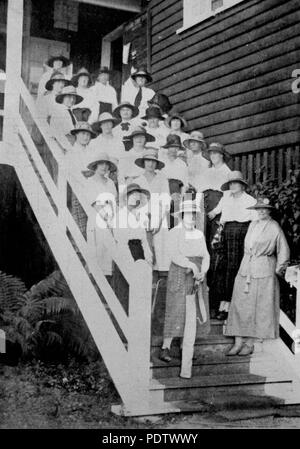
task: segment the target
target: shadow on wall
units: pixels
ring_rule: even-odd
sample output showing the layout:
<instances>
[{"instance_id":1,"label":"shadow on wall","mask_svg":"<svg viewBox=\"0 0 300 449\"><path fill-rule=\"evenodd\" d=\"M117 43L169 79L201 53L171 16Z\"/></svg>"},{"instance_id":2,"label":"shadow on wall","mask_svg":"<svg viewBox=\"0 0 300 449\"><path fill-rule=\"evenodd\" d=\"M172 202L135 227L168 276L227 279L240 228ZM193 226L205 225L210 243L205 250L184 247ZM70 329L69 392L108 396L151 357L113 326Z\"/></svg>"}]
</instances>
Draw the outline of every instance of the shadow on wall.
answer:
<instances>
[{"instance_id":1,"label":"shadow on wall","mask_svg":"<svg viewBox=\"0 0 300 449\"><path fill-rule=\"evenodd\" d=\"M44 278L54 270L57 266L55 260L27 199L19 181L13 168L7 165L0 165L0 206L1 210L0 221L0 270L19 277L29 286Z\"/></svg>"}]
</instances>

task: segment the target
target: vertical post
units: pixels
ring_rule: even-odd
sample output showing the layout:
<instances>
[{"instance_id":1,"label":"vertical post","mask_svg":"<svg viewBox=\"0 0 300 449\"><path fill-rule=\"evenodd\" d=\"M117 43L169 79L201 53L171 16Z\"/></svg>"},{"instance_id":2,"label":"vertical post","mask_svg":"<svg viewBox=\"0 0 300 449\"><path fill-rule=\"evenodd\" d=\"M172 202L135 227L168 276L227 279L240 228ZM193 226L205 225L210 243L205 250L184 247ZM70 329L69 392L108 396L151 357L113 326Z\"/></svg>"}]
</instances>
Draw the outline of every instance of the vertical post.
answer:
<instances>
[{"instance_id":1,"label":"vertical post","mask_svg":"<svg viewBox=\"0 0 300 449\"><path fill-rule=\"evenodd\" d=\"M6 61L6 78L5 93L4 116L3 139L5 143L11 143L13 146L16 142L16 124L18 119L19 109L19 97L20 93L19 88L19 81L21 76L22 58L22 46L23 24L23 12L24 0L8 0L7 23L7 38Z\"/></svg>"},{"instance_id":2,"label":"vertical post","mask_svg":"<svg viewBox=\"0 0 300 449\"><path fill-rule=\"evenodd\" d=\"M300 330L300 270L298 267L297 270L297 275L296 294L296 320L295 325L297 327L295 328Z\"/></svg>"}]
</instances>

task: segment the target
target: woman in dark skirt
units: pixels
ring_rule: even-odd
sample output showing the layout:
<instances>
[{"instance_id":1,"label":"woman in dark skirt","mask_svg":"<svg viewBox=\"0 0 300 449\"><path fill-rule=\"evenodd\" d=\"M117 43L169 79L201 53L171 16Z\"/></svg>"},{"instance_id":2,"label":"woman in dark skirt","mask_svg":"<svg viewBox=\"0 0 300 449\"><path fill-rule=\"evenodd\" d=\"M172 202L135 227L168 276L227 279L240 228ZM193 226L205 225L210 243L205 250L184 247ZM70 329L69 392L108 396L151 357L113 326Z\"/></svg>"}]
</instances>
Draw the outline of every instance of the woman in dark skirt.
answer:
<instances>
[{"instance_id":1,"label":"woman in dark skirt","mask_svg":"<svg viewBox=\"0 0 300 449\"><path fill-rule=\"evenodd\" d=\"M182 216L182 222L169 232L168 245L171 261L168 277L164 331L164 338L160 356L163 361L170 362L172 358L171 353L171 344L174 337L183 337L181 371L180 377L191 378L194 343L197 335L206 335L210 330L207 289L205 279L210 259L203 233L196 228L196 212L198 212L195 202L189 200L183 203L177 215ZM195 288L198 295L191 296Z\"/></svg>"},{"instance_id":2,"label":"woman in dark skirt","mask_svg":"<svg viewBox=\"0 0 300 449\"><path fill-rule=\"evenodd\" d=\"M256 211L247 209L256 203L255 199L244 191L248 185L244 179L242 173L238 171L234 171L229 174L227 182L222 185L221 190L225 192L219 203L208 215L209 219L213 219L219 214L221 214L220 222L223 227L223 241L224 263L222 273L223 295L220 305L217 319L222 320L227 319L229 307L231 300L234 282L237 273L244 253L244 241L250 222L258 217Z\"/></svg>"}]
</instances>

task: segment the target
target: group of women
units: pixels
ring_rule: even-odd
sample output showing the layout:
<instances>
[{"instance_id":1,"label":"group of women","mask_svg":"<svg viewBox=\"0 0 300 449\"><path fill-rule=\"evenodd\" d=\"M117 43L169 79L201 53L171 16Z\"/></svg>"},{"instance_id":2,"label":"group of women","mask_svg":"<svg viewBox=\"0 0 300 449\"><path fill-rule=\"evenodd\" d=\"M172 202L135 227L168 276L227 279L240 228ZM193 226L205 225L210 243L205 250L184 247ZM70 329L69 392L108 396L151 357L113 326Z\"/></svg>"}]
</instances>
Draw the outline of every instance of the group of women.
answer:
<instances>
[{"instance_id":1,"label":"group of women","mask_svg":"<svg viewBox=\"0 0 300 449\"><path fill-rule=\"evenodd\" d=\"M196 130L188 134L186 119L177 111L172 110L168 99L165 95L154 92L148 85L152 78L145 68L136 69L122 88L121 101L118 105L116 92L109 83L110 70L106 67L100 68L94 85L90 73L82 67L71 81L67 79L62 70L67 63L64 57L59 56L48 61L51 69L47 79L41 80L37 105L42 117L49 122L54 136L65 149L65 156L70 173L82 188L89 203L91 212L88 221L76 197L72 197L72 212L82 232L86 237L95 261L107 276L112 275L111 238L116 241L127 255L135 260L144 259L155 270L168 272L164 335L160 358L167 363L172 359L171 343L174 337L182 337L182 360L181 377L191 378L194 341L197 335L205 335L209 330L211 317L225 321L225 335L235 336L235 343L226 355L248 355L253 352L254 339L277 338L279 326L279 286L277 277L283 274L289 259L289 249L281 228L271 217L273 207L268 198L254 198L246 192L248 185L241 172L231 171L227 164L231 155L220 142L207 144L202 132Z\"/></svg>"}]
</instances>

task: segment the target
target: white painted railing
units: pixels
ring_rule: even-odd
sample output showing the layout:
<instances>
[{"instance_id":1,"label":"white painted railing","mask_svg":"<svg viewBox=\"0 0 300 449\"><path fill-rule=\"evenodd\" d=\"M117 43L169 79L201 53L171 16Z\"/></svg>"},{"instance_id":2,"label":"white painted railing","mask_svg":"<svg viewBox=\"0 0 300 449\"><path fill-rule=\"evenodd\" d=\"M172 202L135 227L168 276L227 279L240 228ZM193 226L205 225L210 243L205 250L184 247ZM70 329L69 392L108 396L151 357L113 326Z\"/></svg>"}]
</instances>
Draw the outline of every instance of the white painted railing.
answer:
<instances>
[{"instance_id":1,"label":"white painted railing","mask_svg":"<svg viewBox=\"0 0 300 449\"><path fill-rule=\"evenodd\" d=\"M47 122L38 118L35 104L21 78L18 86L14 86L20 92L21 107L13 131L18 135L18 146L11 149L10 161L14 166L26 195L56 259L67 281L90 330L119 393L126 409L132 412L146 405L149 399L150 336L151 322L151 300L152 272L150 266L144 261L126 260L117 244L111 239L112 258L129 284L129 311L127 316L119 300L95 260L90 256L87 243L67 206L67 183L76 196L88 217L92 207L87 203L84 192L66 168L62 148L52 136ZM43 138L49 152L54 158L57 164L57 179L53 178L40 154L31 134L31 123L27 125L29 116ZM98 288L106 301L104 305L99 297ZM78 249L84 260L83 264L78 255ZM70 235L77 248L72 245L68 235ZM94 277L96 286L90 278L90 274Z\"/></svg>"},{"instance_id":2,"label":"white painted railing","mask_svg":"<svg viewBox=\"0 0 300 449\"><path fill-rule=\"evenodd\" d=\"M295 356L300 357L300 265L288 267L286 272L285 279L291 286L296 288L295 323L294 325L285 313L281 309L280 314L280 324L286 332L294 342L293 349Z\"/></svg>"}]
</instances>

